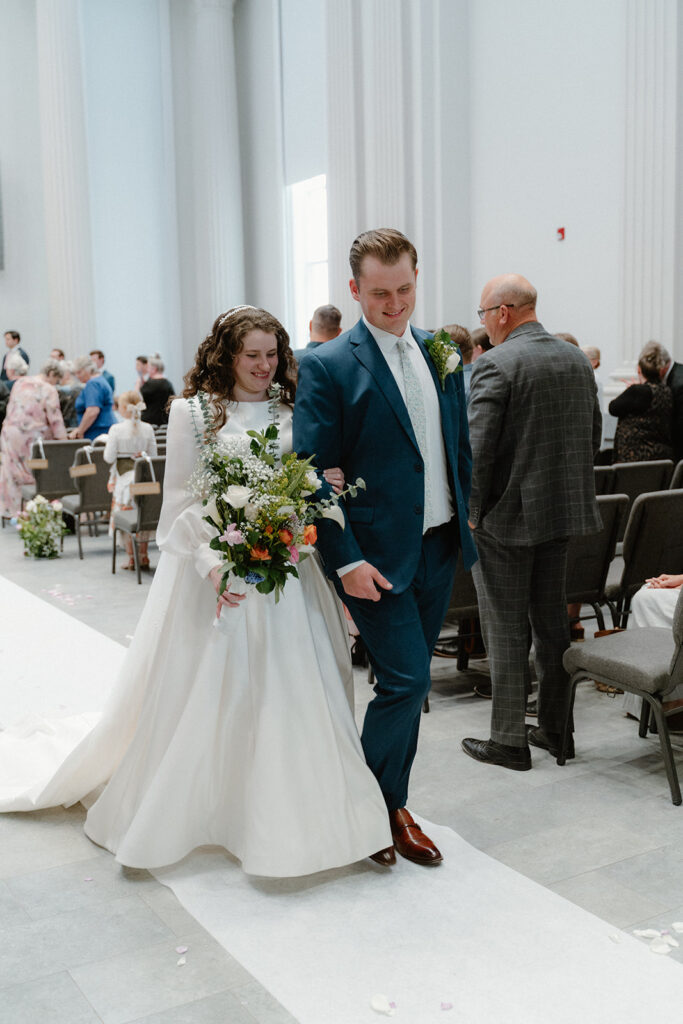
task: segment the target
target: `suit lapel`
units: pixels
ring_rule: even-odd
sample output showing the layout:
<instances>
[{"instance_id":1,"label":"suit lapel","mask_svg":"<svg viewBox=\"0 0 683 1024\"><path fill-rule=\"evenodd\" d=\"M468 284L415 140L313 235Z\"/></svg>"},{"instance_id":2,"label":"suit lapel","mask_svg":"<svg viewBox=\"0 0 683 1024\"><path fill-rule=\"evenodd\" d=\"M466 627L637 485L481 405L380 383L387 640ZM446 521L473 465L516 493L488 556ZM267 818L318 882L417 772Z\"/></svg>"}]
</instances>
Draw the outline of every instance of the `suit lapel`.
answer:
<instances>
[{"instance_id":1,"label":"suit lapel","mask_svg":"<svg viewBox=\"0 0 683 1024\"><path fill-rule=\"evenodd\" d=\"M374 339L361 319L350 332L350 341L354 355L371 374L403 429L419 454L419 449L405 403L391 371L382 353Z\"/></svg>"},{"instance_id":2,"label":"suit lapel","mask_svg":"<svg viewBox=\"0 0 683 1024\"><path fill-rule=\"evenodd\" d=\"M453 403L458 398L452 393L446 377L446 389L442 388L436 367L423 340L423 333L411 327L412 333L426 361L433 379L439 403L442 433L447 452L452 452L455 447L455 441L453 425L454 418L453 411Z\"/></svg>"}]
</instances>

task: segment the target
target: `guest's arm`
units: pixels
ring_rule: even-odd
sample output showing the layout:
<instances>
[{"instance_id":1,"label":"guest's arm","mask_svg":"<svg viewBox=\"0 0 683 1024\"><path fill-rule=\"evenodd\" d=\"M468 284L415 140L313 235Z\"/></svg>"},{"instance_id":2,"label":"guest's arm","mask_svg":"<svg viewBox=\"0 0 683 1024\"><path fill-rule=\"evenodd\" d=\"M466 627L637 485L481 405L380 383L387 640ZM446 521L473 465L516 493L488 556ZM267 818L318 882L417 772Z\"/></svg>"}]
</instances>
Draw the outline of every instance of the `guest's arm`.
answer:
<instances>
[{"instance_id":1,"label":"guest's arm","mask_svg":"<svg viewBox=\"0 0 683 1024\"><path fill-rule=\"evenodd\" d=\"M496 365L486 359L477 361L472 374L468 409L470 442L472 451L472 488L470 498L470 526L477 527L488 504L492 488L495 462L499 453L504 418L509 396L509 384Z\"/></svg>"},{"instance_id":2,"label":"guest's arm","mask_svg":"<svg viewBox=\"0 0 683 1024\"><path fill-rule=\"evenodd\" d=\"M621 417L631 414L639 414L648 410L652 401L652 390L647 384L633 384L609 403L609 412L612 416Z\"/></svg>"},{"instance_id":3,"label":"guest's arm","mask_svg":"<svg viewBox=\"0 0 683 1024\"><path fill-rule=\"evenodd\" d=\"M59 402L59 395L56 389L52 386L45 402L45 410L47 423L50 429L52 437L57 440L61 440L66 439L67 434Z\"/></svg>"},{"instance_id":4,"label":"guest's arm","mask_svg":"<svg viewBox=\"0 0 683 1024\"><path fill-rule=\"evenodd\" d=\"M75 439L84 438L86 432L96 421L101 411L99 406L87 406L84 412L78 427L70 432L69 437Z\"/></svg>"}]
</instances>

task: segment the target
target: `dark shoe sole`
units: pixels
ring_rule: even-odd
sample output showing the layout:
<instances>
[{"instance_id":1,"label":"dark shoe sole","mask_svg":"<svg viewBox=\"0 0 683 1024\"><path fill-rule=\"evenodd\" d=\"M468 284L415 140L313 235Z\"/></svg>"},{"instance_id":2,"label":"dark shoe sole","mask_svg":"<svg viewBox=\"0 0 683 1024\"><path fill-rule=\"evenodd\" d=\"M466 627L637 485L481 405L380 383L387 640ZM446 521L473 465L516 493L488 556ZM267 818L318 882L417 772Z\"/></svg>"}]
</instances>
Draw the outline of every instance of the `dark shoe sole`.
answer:
<instances>
[{"instance_id":1,"label":"dark shoe sole","mask_svg":"<svg viewBox=\"0 0 683 1024\"><path fill-rule=\"evenodd\" d=\"M498 755L495 751L487 750L482 750L466 746L468 739L464 739L461 744L463 751L469 756L481 763L491 764L517 771L526 771L532 769L531 757L515 760L510 756L502 754Z\"/></svg>"},{"instance_id":2,"label":"dark shoe sole","mask_svg":"<svg viewBox=\"0 0 683 1024\"><path fill-rule=\"evenodd\" d=\"M529 744L534 746L539 749L543 749L549 752L556 759L559 755L559 746L555 746L550 743L540 742L539 738L535 737L533 732L535 727L527 727L527 737ZM567 751L565 756L567 760L575 759L575 750L573 736L569 742Z\"/></svg>"},{"instance_id":3,"label":"dark shoe sole","mask_svg":"<svg viewBox=\"0 0 683 1024\"><path fill-rule=\"evenodd\" d=\"M373 854L369 855L369 859L383 867L388 867L393 866L396 862L396 856L393 846L379 851Z\"/></svg>"}]
</instances>

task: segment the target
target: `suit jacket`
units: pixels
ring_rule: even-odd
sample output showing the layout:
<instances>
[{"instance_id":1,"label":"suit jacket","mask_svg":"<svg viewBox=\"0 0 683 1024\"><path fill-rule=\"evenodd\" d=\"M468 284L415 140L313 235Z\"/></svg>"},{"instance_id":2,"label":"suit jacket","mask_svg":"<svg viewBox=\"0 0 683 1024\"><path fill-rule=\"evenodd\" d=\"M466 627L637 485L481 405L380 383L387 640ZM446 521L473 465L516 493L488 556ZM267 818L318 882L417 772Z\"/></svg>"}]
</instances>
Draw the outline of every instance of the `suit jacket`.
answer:
<instances>
[{"instance_id":1,"label":"suit jacket","mask_svg":"<svg viewBox=\"0 0 683 1024\"><path fill-rule=\"evenodd\" d=\"M595 497L593 459L601 443L601 417L594 374L589 361L578 348L548 334L539 322L531 322L520 325L500 344L477 359L472 373L469 400L469 421L473 458L471 518L475 525L484 524L487 530L503 543L526 546L561 537L595 532L602 527Z\"/></svg>"},{"instance_id":2,"label":"suit jacket","mask_svg":"<svg viewBox=\"0 0 683 1024\"><path fill-rule=\"evenodd\" d=\"M674 402L672 436L675 460L680 461L683 457L683 364L674 362L667 378L667 383L673 394L673 404Z\"/></svg>"},{"instance_id":3,"label":"suit jacket","mask_svg":"<svg viewBox=\"0 0 683 1024\"><path fill-rule=\"evenodd\" d=\"M6 383L8 379L5 367L7 357L11 352L15 352L22 357L22 358L27 364L31 364L29 358L25 351L19 346L15 346L14 348L6 352L2 360L2 367L0 371L0 380Z\"/></svg>"},{"instance_id":4,"label":"suit jacket","mask_svg":"<svg viewBox=\"0 0 683 1024\"><path fill-rule=\"evenodd\" d=\"M301 457L313 456L318 468L341 466L349 484L360 476L368 486L345 504L346 529L326 520L318 520L318 546L328 575L332 577L340 567L365 558L391 581L397 594L408 588L415 575L422 546L424 491L424 465L403 398L382 353L361 319L350 331L308 353L301 361L294 415L294 448ZM448 375L444 392L423 341L429 333L412 328L412 333L430 367L438 394L453 506L459 522L464 563L468 569L477 557L466 521L472 466L462 374Z\"/></svg>"}]
</instances>

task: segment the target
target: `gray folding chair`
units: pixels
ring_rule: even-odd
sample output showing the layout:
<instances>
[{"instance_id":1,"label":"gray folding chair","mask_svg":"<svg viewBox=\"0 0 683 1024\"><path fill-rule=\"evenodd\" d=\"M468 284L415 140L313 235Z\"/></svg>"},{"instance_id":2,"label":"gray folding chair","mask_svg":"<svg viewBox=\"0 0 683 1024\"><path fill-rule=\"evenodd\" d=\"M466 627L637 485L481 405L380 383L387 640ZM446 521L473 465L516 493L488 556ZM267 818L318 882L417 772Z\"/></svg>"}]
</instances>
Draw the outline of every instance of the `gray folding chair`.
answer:
<instances>
[{"instance_id":1,"label":"gray folding chair","mask_svg":"<svg viewBox=\"0 0 683 1024\"><path fill-rule=\"evenodd\" d=\"M646 738L650 711L655 720L673 804L680 806L682 799L663 703L668 694L683 682L683 588L681 588L674 614L673 635L667 628L647 627L630 630L571 646L564 654L564 667L571 676L569 698L557 762L559 766L565 763L577 685L582 681L592 680L625 690L641 698L643 702L639 730L639 737Z\"/></svg>"},{"instance_id":2,"label":"gray folding chair","mask_svg":"<svg viewBox=\"0 0 683 1024\"><path fill-rule=\"evenodd\" d=\"M481 641L481 632L474 626L478 616L478 597L471 572L465 571L461 557L459 557L456 569L450 601L434 653L442 657L455 657L457 669L464 672L467 668L474 644Z\"/></svg>"},{"instance_id":3,"label":"gray folding chair","mask_svg":"<svg viewBox=\"0 0 683 1024\"><path fill-rule=\"evenodd\" d=\"M604 495L613 493L614 475L612 466L601 466L594 466L595 488L596 496Z\"/></svg>"},{"instance_id":4,"label":"gray folding chair","mask_svg":"<svg viewBox=\"0 0 683 1024\"><path fill-rule=\"evenodd\" d=\"M49 500L60 499L65 495L73 492L73 481L69 474L69 468L72 464L75 452L84 445L82 440L48 440L36 439L33 443L27 465L34 477L36 483L23 485L21 493L22 504L39 494Z\"/></svg>"},{"instance_id":5,"label":"gray folding chair","mask_svg":"<svg viewBox=\"0 0 683 1024\"><path fill-rule=\"evenodd\" d=\"M138 535L142 532L153 532L158 524L163 498L163 484L165 469L165 456L143 457L135 460L134 476L130 491L135 501L135 508L131 510L115 510L112 517L113 535L112 560L112 573L116 573L117 535L119 531L130 535L132 539L137 582L141 585L141 573Z\"/></svg>"},{"instance_id":6,"label":"gray folding chair","mask_svg":"<svg viewBox=\"0 0 683 1024\"><path fill-rule=\"evenodd\" d=\"M77 449L70 472L73 486L77 487L77 492L64 496L62 500L64 512L73 519L78 544L79 558L83 558L81 535L83 527L87 527L90 534L98 535L98 526L108 521L111 508L111 496L107 487L110 469L103 459L103 448L86 445Z\"/></svg>"},{"instance_id":7,"label":"gray folding chair","mask_svg":"<svg viewBox=\"0 0 683 1024\"><path fill-rule=\"evenodd\" d=\"M670 489L676 489L683 488L683 459L676 464L670 482Z\"/></svg>"},{"instance_id":8,"label":"gray folding chair","mask_svg":"<svg viewBox=\"0 0 683 1024\"><path fill-rule=\"evenodd\" d=\"M650 493L668 488L673 470L673 460L653 460L640 462L624 463L616 463L611 467L613 474L613 482L610 493L626 494L629 499L629 510L637 497L644 493ZM618 539L623 540L623 530Z\"/></svg>"},{"instance_id":9,"label":"gray folding chair","mask_svg":"<svg viewBox=\"0 0 683 1024\"><path fill-rule=\"evenodd\" d=\"M599 533L571 537L568 544L566 593L568 604L590 604L594 610L599 631L605 628L603 613L600 605L606 603L605 589L610 566L615 554L617 539L628 505L628 496L620 494L598 495L597 500L603 524L603 529Z\"/></svg>"},{"instance_id":10,"label":"gray folding chair","mask_svg":"<svg viewBox=\"0 0 683 1024\"><path fill-rule=\"evenodd\" d=\"M605 586L605 598L612 614L613 626L625 628L630 614L631 599L646 579L664 573L683 573L683 489L659 491L640 495L633 503L624 535L623 552L624 565L620 582Z\"/></svg>"}]
</instances>

